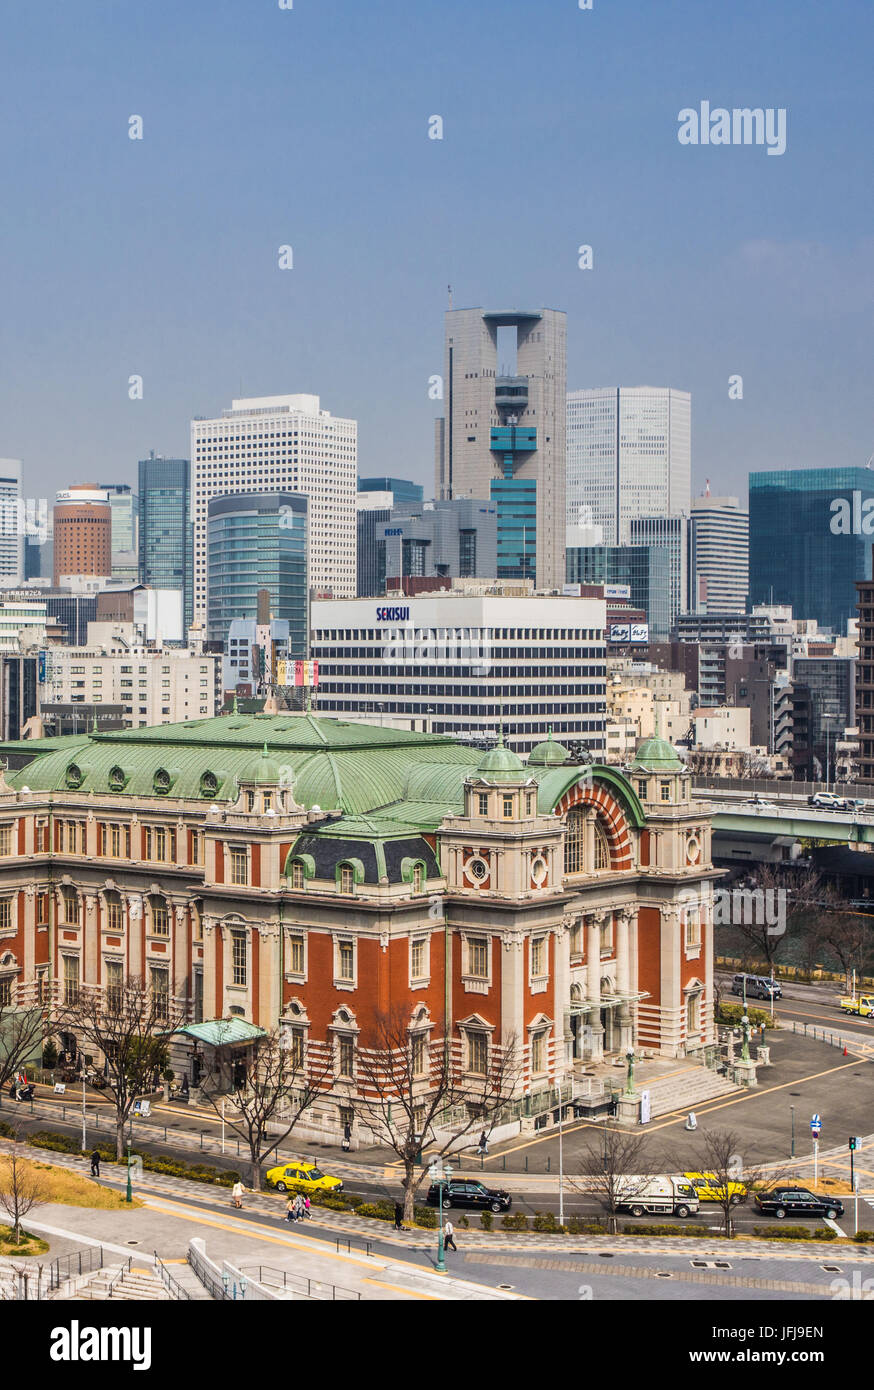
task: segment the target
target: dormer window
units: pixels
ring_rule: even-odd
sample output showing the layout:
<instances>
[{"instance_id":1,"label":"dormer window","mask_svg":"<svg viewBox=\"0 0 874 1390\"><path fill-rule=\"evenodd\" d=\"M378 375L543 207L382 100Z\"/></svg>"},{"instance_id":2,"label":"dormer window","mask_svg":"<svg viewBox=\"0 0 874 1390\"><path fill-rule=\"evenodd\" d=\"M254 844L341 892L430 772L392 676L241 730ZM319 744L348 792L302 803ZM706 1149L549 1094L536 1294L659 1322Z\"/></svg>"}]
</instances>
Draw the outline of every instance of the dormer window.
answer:
<instances>
[{"instance_id":1,"label":"dormer window","mask_svg":"<svg viewBox=\"0 0 874 1390\"><path fill-rule=\"evenodd\" d=\"M354 873L351 865L343 865L340 867L339 878L340 892L350 894L354 892Z\"/></svg>"},{"instance_id":2,"label":"dormer window","mask_svg":"<svg viewBox=\"0 0 874 1390\"><path fill-rule=\"evenodd\" d=\"M414 866L412 876L412 889L413 893L421 893L423 889L423 870L421 865L418 864Z\"/></svg>"},{"instance_id":3,"label":"dormer window","mask_svg":"<svg viewBox=\"0 0 874 1390\"><path fill-rule=\"evenodd\" d=\"M292 864L291 875L291 884L292 888L302 890L304 887L304 873L303 866L298 860Z\"/></svg>"}]
</instances>

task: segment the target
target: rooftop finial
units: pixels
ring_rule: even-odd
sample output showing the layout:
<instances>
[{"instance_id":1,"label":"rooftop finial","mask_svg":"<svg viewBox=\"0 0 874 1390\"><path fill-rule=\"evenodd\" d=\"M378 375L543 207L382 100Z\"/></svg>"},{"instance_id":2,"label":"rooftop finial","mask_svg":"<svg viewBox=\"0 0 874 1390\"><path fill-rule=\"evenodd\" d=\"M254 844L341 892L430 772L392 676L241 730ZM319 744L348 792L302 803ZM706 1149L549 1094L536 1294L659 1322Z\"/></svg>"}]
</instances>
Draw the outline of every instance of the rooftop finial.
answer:
<instances>
[{"instance_id":1,"label":"rooftop finial","mask_svg":"<svg viewBox=\"0 0 874 1390\"><path fill-rule=\"evenodd\" d=\"M233 704L232 709L234 714L238 714L238 701L236 691L233 698Z\"/></svg>"}]
</instances>

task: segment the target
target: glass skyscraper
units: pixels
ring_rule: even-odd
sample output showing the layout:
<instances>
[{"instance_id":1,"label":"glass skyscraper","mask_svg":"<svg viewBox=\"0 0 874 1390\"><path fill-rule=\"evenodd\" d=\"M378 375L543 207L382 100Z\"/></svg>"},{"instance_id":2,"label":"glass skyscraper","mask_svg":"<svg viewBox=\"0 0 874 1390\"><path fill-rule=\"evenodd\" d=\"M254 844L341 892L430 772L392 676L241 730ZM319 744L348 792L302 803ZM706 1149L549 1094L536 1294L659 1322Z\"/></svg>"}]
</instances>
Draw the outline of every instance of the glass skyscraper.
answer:
<instances>
[{"instance_id":1,"label":"glass skyscraper","mask_svg":"<svg viewBox=\"0 0 874 1390\"><path fill-rule=\"evenodd\" d=\"M845 634L847 620L856 615L856 581L871 578L871 548L874 537L874 472L862 467L827 468L751 472L749 492L750 528L750 604L791 605L794 618L814 618L823 626Z\"/></svg>"},{"instance_id":2,"label":"glass skyscraper","mask_svg":"<svg viewBox=\"0 0 874 1390\"><path fill-rule=\"evenodd\" d=\"M269 592L271 618L289 621L289 656L305 658L308 638L308 498L299 494L282 492L235 494L211 498L208 503L207 528L207 640L226 644L230 623L236 619L255 620L258 616L258 590L265 589Z\"/></svg>"},{"instance_id":3,"label":"glass skyscraper","mask_svg":"<svg viewBox=\"0 0 874 1390\"><path fill-rule=\"evenodd\" d=\"M140 582L159 589L174 589L183 591L183 619L186 630L192 621L192 529L190 519L190 466L188 460L165 458L151 453L148 459L140 460L138 465L139 513L138 576Z\"/></svg>"}]
</instances>

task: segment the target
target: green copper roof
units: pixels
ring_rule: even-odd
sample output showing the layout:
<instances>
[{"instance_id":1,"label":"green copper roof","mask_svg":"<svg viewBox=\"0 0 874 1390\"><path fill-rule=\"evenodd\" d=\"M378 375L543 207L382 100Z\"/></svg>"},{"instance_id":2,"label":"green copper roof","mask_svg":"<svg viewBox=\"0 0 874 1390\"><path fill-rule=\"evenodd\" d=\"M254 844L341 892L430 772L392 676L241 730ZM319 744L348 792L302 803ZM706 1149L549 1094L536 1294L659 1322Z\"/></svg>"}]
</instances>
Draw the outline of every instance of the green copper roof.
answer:
<instances>
[{"instance_id":1,"label":"green copper roof","mask_svg":"<svg viewBox=\"0 0 874 1390\"><path fill-rule=\"evenodd\" d=\"M251 1042L266 1036L265 1030L239 1017L225 1018L187 1025L175 1030L175 1034L183 1034L209 1046L216 1047Z\"/></svg>"},{"instance_id":2,"label":"green copper roof","mask_svg":"<svg viewBox=\"0 0 874 1390\"><path fill-rule=\"evenodd\" d=\"M490 782L517 781L524 777L525 767L518 755L504 745L502 730L497 745L485 753L476 769L476 776Z\"/></svg>"},{"instance_id":3,"label":"green copper roof","mask_svg":"<svg viewBox=\"0 0 874 1390\"><path fill-rule=\"evenodd\" d=\"M635 772L640 771L663 772L683 770L684 765L672 745L665 740L657 737L652 737L644 740L637 748L631 770Z\"/></svg>"},{"instance_id":4,"label":"green copper roof","mask_svg":"<svg viewBox=\"0 0 874 1390\"><path fill-rule=\"evenodd\" d=\"M257 785L276 785L280 780L280 767L269 755L266 740L261 755L247 764L240 775L240 781L246 783L253 783Z\"/></svg>"},{"instance_id":5,"label":"green copper roof","mask_svg":"<svg viewBox=\"0 0 874 1390\"><path fill-rule=\"evenodd\" d=\"M570 754L564 746L554 740L550 729L548 739L536 745L531 751L528 758L528 766L551 766L562 765L568 761Z\"/></svg>"}]
</instances>

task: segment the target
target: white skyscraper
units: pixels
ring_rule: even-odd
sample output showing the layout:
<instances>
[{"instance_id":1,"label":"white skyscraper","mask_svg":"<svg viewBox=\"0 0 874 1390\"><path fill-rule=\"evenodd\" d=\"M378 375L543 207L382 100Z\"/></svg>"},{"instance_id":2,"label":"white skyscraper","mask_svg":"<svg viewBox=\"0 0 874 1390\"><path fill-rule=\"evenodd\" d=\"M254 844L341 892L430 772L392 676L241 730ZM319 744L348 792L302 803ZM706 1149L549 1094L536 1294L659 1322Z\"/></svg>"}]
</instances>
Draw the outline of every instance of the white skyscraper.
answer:
<instances>
[{"instance_id":1,"label":"white skyscraper","mask_svg":"<svg viewBox=\"0 0 874 1390\"><path fill-rule=\"evenodd\" d=\"M206 623L207 599L207 504L211 497L240 493L287 491L306 495L309 501L309 587L344 598L356 596L357 421L335 417L321 408L318 395L285 395L237 400L217 418L191 421L191 518L193 525L193 620Z\"/></svg>"},{"instance_id":2,"label":"white skyscraper","mask_svg":"<svg viewBox=\"0 0 874 1390\"><path fill-rule=\"evenodd\" d=\"M2 458L0 462L0 582L20 583L24 575L24 515L20 505L22 468L21 460Z\"/></svg>"},{"instance_id":3,"label":"white skyscraper","mask_svg":"<svg viewBox=\"0 0 874 1390\"><path fill-rule=\"evenodd\" d=\"M689 536L689 571L693 612L744 614L749 591L749 513L740 507L738 497L710 497L708 483L706 494L692 499Z\"/></svg>"},{"instance_id":4,"label":"white skyscraper","mask_svg":"<svg viewBox=\"0 0 874 1390\"><path fill-rule=\"evenodd\" d=\"M590 544L625 545L631 542L631 521L641 517L689 516L691 501L691 395L672 388L644 387L591 388L567 393L567 522L570 527L586 527L597 536Z\"/></svg>"}]
</instances>

